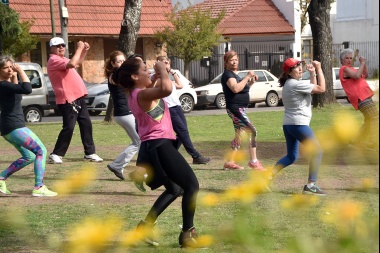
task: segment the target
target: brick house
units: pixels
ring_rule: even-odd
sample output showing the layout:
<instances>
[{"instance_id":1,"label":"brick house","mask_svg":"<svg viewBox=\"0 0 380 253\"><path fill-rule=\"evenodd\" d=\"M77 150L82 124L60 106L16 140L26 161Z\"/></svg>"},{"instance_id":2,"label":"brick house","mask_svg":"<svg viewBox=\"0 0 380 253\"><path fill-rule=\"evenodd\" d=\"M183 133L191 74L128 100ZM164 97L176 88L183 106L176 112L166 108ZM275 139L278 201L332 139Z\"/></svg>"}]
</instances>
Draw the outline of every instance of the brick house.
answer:
<instances>
[{"instance_id":1,"label":"brick house","mask_svg":"<svg viewBox=\"0 0 380 253\"><path fill-rule=\"evenodd\" d=\"M99 82L104 80L103 69L105 60L115 48L119 37L121 22L123 15L125 1L121 0L108 1L108 2L92 0L66 0L66 6L68 10L68 23L69 53L75 52L76 42L80 40L88 42L91 48L81 69L78 70L86 81L91 82ZM21 56L20 61L30 61L39 63L46 73L46 66L50 51L49 46L49 41L52 36L52 25L49 1L25 0L13 0L9 2L9 7L19 13L21 21L32 20L35 22L30 31L31 34L40 36L40 41L37 46L37 50L34 50ZM143 0L141 14L140 29L135 52L143 55L147 61L148 67L156 58L156 56L165 54L160 45L153 39L153 35L156 30L162 27L171 25L166 20L165 14L172 11L172 5L170 0ZM60 36L61 32L58 1L54 1L54 9L53 13L56 36Z\"/></svg>"}]
</instances>

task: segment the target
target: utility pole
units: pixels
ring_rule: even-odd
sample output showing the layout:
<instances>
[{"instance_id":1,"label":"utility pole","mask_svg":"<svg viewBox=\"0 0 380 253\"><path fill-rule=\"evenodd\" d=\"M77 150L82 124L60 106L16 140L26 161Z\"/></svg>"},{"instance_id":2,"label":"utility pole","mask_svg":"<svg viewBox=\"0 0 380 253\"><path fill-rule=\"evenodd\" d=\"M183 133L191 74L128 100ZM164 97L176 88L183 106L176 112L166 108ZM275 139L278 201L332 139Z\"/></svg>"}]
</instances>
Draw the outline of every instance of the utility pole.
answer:
<instances>
[{"instance_id":1,"label":"utility pole","mask_svg":"<svg viewBox=\"0 0 380 253\"><path fill-rule=\"evenodd\" d=\"M54 11L54 9L53 0L50 0L50 7L51 21L52 33L52 37L56 37L55 26Z\"/></svg>"},{"instance_id":2,"label":"utility pole","mask_svg":"<svg viewBox=\"0 0 380 253\"><path fill-rule=\"evenodd\" d=\"M62 38L65 42L67 46L66 48L65 57L69 58L69 45L67 28L68 22L68 17L69 17L67 8L64 5L64 0L59 0L60 19L61 29L61 34Z\"/></svg>"}]
</instances>

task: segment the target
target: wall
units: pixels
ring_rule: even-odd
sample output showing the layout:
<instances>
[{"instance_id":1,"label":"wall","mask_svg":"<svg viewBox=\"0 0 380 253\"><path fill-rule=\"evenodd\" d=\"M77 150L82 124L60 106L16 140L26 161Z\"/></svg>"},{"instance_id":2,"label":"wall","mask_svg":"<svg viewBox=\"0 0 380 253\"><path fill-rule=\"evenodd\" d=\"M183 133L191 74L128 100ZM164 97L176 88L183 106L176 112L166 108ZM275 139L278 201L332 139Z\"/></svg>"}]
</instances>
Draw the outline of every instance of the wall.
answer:
<instances>
[{"instance_id":1,"label":"wall","mask_svg":"<svg viewBox=\"0 0 380 253\"><path fill-rule=\"evenodd\" d=\"M345 41L362 42L375 41L379 41L379 0L337 0L336 5L336 14L332 23L333 37L333 43L341 43Z\"/></svg>"},{"instance_id":2,"label":"wall","mask_svg":"<svg viewBox=\"0 0 380 253\"><path fill-rule=\"evenodd\" d=\"M282 12L285 17L294 28L295 29L294 42L291 47L291 48L293 52L293 58L301 59L301 28L300 30L301 25L300 18L299 1L297 0L272 0L272 1L278 9Z\"/></svg>"}]
</instances>

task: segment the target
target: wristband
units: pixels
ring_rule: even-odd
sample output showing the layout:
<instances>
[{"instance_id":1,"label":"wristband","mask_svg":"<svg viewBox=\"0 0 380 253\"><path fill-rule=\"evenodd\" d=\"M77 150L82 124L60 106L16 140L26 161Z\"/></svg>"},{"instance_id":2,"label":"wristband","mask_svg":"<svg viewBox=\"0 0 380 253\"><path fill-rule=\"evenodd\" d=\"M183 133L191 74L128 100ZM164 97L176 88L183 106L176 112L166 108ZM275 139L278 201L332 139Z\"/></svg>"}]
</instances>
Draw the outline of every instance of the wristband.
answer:
<instances>
[{"instance_id":1,"label":"wristband","mask_svg":"<svg viewBox=\"0 0 380 253\"><path fill-rule=\"evenodd\" d=\"M316 77L318 75L316 74L312 74L311 77Z\"/></svg>"}]
</instances>

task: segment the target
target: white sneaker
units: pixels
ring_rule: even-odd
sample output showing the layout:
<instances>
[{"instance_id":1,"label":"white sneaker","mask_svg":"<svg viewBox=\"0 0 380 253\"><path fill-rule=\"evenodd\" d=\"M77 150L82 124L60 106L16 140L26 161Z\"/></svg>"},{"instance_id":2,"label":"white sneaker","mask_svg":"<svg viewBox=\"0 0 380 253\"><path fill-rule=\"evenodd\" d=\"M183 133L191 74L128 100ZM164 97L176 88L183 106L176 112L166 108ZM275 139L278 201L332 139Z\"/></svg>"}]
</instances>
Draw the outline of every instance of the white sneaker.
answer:
<instances>
[{"instance_id":1,"label":"white sneaker","mask_svg":"<svg viewBox=\"0 0 380 253\"><path fill-rule=\"evenodd\" d=\"M49 163L54 164L61 164L63 163L62 158L63 157L54 154L50 154L49 157Z\"/></svg>"},{"instance_id":2,"label":"white sneaker","mask_svg":"<svg viewBox=\"0 0 380 253\"><path fill-rule=\"evenodd\" d=\"M93 154L89 155L85 155L84 158L85 159L89 160L93 162L103 162L103 159L101 158L96 154Z\"/></svg>"}]
</instances>

